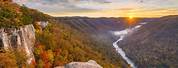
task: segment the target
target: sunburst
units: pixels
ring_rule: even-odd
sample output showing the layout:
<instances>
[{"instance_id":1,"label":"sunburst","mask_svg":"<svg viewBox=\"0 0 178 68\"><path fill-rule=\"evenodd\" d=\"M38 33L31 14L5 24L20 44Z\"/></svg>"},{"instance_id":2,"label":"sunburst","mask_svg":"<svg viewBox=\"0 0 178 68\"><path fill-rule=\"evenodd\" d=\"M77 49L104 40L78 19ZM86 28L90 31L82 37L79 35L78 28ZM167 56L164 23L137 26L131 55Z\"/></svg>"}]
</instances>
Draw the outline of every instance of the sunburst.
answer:
<instances>
[{"instance_id":1,"label":"sunburst","mask_svg":"<svg viewBox=\"0 0 178 68\"><path fill-rule=\"evenodd\" d=\"M129 16L129 19L133 19L134 17L133 16Z\"/></svg>"}]
</instances>

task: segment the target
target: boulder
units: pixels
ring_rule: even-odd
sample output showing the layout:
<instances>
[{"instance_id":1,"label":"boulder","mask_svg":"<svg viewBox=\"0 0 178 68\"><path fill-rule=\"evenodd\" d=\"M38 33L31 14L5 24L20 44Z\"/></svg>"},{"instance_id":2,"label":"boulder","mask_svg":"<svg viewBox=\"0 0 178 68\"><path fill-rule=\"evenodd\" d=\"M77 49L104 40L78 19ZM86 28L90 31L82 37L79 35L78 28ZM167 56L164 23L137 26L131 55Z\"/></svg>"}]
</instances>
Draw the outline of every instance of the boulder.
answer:
<instances>
[{"instance_id":1,"label":"boulder","mask_svg":"<svg viewBox=\"0 0 178 68\"><path fill-rule=\"evenodd\" d=\"M104 68L95 62L97 61L91 60L87 61L89 62L72 62L68 64L66 64L65 66L55 67L58 68Z\"/></svg>"}]
</instances>

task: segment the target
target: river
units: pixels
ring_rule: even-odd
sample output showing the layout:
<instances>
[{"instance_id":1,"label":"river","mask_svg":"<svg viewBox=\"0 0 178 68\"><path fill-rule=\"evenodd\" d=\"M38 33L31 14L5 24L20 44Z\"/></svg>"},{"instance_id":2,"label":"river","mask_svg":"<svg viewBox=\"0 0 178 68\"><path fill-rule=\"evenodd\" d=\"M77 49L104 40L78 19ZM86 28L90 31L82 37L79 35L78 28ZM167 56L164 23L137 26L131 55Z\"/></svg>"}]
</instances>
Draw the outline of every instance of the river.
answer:
<instances>
[{"instance_id":1,"label":"river","mask_svg":"<svg viewBox=\"0 0 178 68\"><path fill-rule=\"evenodd\" d=\"M137 68L137 67L133 61L126 56L126 54L123 50L123 49L118 46L119 42L123 42L121 41L129 34L130 34L135 31L139 29L142 25L146 24L146 22L142 23L141 23L132 28L128 28L124 30L118 31L113 31L113 34L120 37L119 38L119 39L113 43L113 47L115 48L117 52L132 68Z\"/></svg>"}]
</instances>

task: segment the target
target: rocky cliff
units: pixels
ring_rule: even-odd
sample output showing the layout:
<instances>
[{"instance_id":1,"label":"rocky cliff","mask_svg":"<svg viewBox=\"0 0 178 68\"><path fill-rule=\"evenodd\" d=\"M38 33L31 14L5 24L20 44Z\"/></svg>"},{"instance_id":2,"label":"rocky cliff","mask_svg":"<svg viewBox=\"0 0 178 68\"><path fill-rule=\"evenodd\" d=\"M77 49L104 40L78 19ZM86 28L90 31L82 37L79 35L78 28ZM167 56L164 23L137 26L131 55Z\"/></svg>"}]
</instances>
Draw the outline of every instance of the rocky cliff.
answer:
<instances>
[{"instance_id":1,"label":"rocky cliff","mask_svg":"<svg viewBox=\"0 0 178 68\"><path fill-rule=\"evenodd\" d=\"M18 28L1 28L0 31L0 48L5 50L6 51L11 50L15 51L16 50L20 50L25 51L21 53L25 53L27 57L27 61L29 64L32 60L33 58L34 60L33 52L32 52L35 41L35 30L33 26L34 25L24 25L26 26L22 26Z\"/></svg>"}]
</instances>

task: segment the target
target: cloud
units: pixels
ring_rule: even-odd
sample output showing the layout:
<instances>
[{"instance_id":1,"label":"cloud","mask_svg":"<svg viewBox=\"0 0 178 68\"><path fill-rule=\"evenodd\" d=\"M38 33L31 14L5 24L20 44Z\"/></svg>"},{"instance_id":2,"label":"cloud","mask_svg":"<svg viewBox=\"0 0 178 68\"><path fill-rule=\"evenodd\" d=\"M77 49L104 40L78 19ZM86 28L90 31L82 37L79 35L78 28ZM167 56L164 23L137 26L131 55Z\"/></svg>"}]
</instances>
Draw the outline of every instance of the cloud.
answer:
<instances>
[{"instance_id":1,"label":"cloud","mask_svg":"<svg viewBox=\"0 0 178 68\"><path fill-rule=\"evenodd\" d=\"M29 7L32 8L37 9L46 13L54 15L66 15L80 15L84 16L85 15L95 15L102 16L105 14L106 14L105 16L107 16L112 15L110 16L116 15L121 16L129 14L127 13L140 14L141 17L141 14L146 13L152 12L156 13L161 11L161 12L165 11L165 13L167 13L171 12L176 13L178 9L178 0L14 0L14 2L16 2L20 4L24 4ZM149 15L153 15L155 14L151 14ZM168 9L170 10L167 10Z\"/></svg>"},{"instance_id":2,"label":"cloud","mask_svg":"<svg viewBox=\"0 0 178 68\"><path fill-rule=\"evenodd\" d=\"M87 11L91 12L89 11L95 11L100 9L97 7L96 8L96 4L99 6L106 3L110 3L109 1L101 0L13 0L16 2L20 4L24 4L28 6L29 7L30 7L42 10L47 11L46 9L48 9L50 11L58 11L62 10L66 12L68 11L69 12L73 11L74 12L78 11L79 12Z\"/></svg>"}]
</instances>

